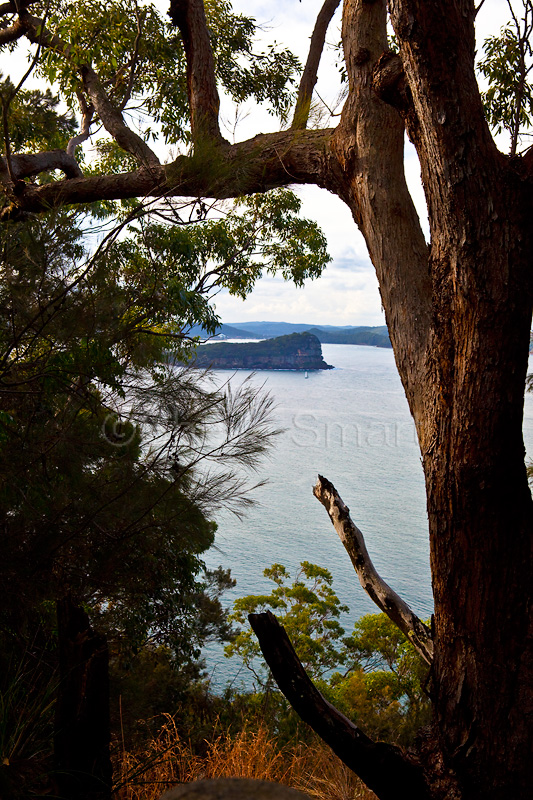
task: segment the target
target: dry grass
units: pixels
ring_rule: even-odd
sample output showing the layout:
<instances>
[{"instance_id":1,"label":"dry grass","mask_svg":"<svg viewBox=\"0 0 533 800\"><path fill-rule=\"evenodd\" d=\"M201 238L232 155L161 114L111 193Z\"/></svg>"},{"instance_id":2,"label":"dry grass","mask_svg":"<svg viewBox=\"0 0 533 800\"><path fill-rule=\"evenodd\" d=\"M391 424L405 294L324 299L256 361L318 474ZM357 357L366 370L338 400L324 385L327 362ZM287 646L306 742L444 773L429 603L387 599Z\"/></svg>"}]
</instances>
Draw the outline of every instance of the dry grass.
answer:
<instances>
[{"instance_id":1,"label":"dry grass","mask_svg":"<svg viewBox=\"0 0 533 800\"><path fill-rule=\"evenodd\" d=\"M135 754L123 752L115 764L115 777L119 787L115 796L119 800L157 800L163 791L177 784L208 778L223 777L243 777L274 781L302 790L318 800L375 800L375 795L363 786L360 780L341 763L324 744L318 743L311 746L298 745L281 748L263 726L253 731L244 731L233 737L222 735L206 744L206 755L202 757L193 753L187 743L179 738L171 717L169 717L159 736L151 742L145 753Z\"/></svg>"}]
</instances>

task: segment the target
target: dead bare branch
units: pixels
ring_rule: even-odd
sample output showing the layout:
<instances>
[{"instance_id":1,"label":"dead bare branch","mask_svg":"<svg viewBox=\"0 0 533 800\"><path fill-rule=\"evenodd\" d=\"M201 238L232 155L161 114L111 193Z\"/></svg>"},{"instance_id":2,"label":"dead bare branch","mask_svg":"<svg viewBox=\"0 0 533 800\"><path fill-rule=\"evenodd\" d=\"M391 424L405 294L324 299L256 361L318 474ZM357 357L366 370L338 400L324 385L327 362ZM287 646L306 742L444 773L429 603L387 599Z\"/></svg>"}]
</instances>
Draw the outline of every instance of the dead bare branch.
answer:
<instances>
[{"instance_id":1,"label":"dead bare branch","mask_svg":"<svg viewBox=\"0 0 533 800\"><path fill-rule=\"evenodd\" d=\"M349 515L349 509L344 503L331 482L319 475L313 493L326 509L334 527L351 560L363 588L380 609L391 619L410 641L427 663L431 665L433 658L433 643L430 630L411 609L378 574L368 553L363 535Z\"/></svg>"}]
</instances>

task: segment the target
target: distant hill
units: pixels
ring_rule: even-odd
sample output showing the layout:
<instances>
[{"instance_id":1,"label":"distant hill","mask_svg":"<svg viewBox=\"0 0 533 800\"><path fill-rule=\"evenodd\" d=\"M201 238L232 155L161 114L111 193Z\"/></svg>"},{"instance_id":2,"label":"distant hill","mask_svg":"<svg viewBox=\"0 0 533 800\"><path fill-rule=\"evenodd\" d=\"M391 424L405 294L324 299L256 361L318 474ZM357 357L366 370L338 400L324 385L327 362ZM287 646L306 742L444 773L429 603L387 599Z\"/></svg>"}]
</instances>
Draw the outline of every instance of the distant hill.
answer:
<instances>
[{"instance_id":1,"label":"distant hill","mask_svg":"<svg viewBox=\"0 0 533 800\"><path fill-rule=\"evenodd\" d=\"M301 333L306 331L313 327L313 324L278 322L262 321L258 322L231 323L231 325L254 334L260 338L272 338L295 333Z\"/></svg>"},{"instance_id":2,"label":"distant hill","mask_svg":"<svg viewBox=\"0 0 533 800\"><path fill-rule=\"evenodd\" d=\"M309 331L318 338L321 343L364 345L390 348L391 344L386 326L335 326L328 325L320 326L310 324L261 321L254 321L231 324L221 324L217 329L216 334L212 336L199 326L194 326L190 332L190 336L198 336L204 339L212 339L220 337L224 339L269 339L294 333L301 333Z\"/></svg>"},{"instance_id":3,"label":"distant hill","mask_svg":"<svg viewBox=\"0 0 533 800\"><path fill-rule=\"evenodd\" d=\"M191 328L189 334L191 336L198 336L203 339L209 339L214 338L222 334L223 338L236 339L260 339L264 337L253 332L247 331L231 325L225 324L221 324L217 329L214 337L206 331L200 326L196 325Z\"/></svg>"},{"instance_id":4,"label":"distant hill","mask_svg":"<svg viewBox=\"0 0 533 800\"><path fill-rule=\"evenodd\" d=\"M292 334L252 343L237 343L219 342L198 346L195 365L202 368L227 369L275 370L320 370L333 368L323 360L320 341L312 334L306 332Z\"/></svg>"},{"instance_id":5,"label":"distant hill","mask_svg":"<svg viewBox=\"0 0 533 800\"><path fill-rule=\"evenodd\" d=\"M262 321L258 322L250 322L236 323L231 326L241 331L249 333L249 337L269 338L308 331L316 335L321 343L366 345L391 348L391 344L386 326L334 326L328 325L320 326L297 323L275 322Z\"/></svg>"},{"instance_id":6,"label":"distant hill","mask_svg":"<svg viewBox=\"0 0 533 800\"><path fill-rule=\"evenodd\" d=\"M371 328L355 328L343 330L312 328L309 331L316 336L321 343L363 345L390 348L392 347L386 327L384 333L378 332L384 328L375 329Z\"/></svg>"}]
</instances>

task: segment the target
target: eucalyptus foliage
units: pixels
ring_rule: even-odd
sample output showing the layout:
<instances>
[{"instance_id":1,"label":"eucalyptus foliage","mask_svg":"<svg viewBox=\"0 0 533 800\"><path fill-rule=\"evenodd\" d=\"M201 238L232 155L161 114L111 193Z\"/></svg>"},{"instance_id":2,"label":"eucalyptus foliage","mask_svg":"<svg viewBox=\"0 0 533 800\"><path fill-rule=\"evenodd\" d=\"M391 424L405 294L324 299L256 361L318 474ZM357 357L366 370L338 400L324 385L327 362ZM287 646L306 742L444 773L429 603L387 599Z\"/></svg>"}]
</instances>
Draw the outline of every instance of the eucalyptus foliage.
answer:
<instances>
[{"instance_id":1,"label":"eucalyptus foliage","mask_svg":"<svg viewBox=\"0 0 533 800\"><path fill-rule=\"evenodd\" d=\"M496 133L507 132L511 138L511 155L516 153L519 136L530 130L533 117L533 85L530 78L533 67L533 51L531 45L531 34L533 30L533 5L530 0L523 0L521 16L515 12L511 3L508 4L513 19L502 28L499 34L488 37L483 44L483 57L479 62L479 69L488 82L488 87L482 95L488 122Z\"/></svg>"},{"instance_id":2,"label":"eucalyptus foliage","mask_svg":"<svg viewBox=\"0 0 533 800\"><path fill-rule=\"evenodd\" d=\"M291 729L293 722L287 707L273 682L256 639L247 622L247 614L271 610L285 629L304 668L325 696L338 708L367 732L390 741L408 742L420 725L430 720L429 701L425 690L428 668L410 643L385 614L367 614L356 621L349 635L341 624L343 615L349 611L334 592L332 575L326 568L304 561L292 582L289 571L279 563L264 570L264 575L274 582L275 586L270 594L245 596L236 600L229 621L237 627L233 640L225 649L226 656L238 658L253 675L256 694L250 698L252 708L267 702L280 732Z\"/></svg>"},{"instance_id":3,"label":"eucalyptus foliage","mask_svg":"<svg viewBox=\"0 0 533 800\"><path fill-rule=\"evenodd\" d=\"M115 0L109 3L96 0L54 3L49 4L35 4L36 13L47 13L47 25L70 43L68 61L61 52L49 49L43 54L38 69L40 75L60 88L62 96L73 111L78 110L78 96L82 89L81 78L76 74L75 67L89 62L107 87L112 100L136 117L144 139L156 138L160 130L167 141L175 143L189 141L189 108L187 99L185 54L179 33L155 3L138 3L131 0ZM205 5L218 80L231 98L238 103L252 98L259 102L265 101L272 113L284 117L294 98L294 82L300 68L298 60L288 49L272 45L261 51L254 51L254 40L257 26L253 17L235 13L227 0L209 0Z\"/></svg>"}]
</instances>

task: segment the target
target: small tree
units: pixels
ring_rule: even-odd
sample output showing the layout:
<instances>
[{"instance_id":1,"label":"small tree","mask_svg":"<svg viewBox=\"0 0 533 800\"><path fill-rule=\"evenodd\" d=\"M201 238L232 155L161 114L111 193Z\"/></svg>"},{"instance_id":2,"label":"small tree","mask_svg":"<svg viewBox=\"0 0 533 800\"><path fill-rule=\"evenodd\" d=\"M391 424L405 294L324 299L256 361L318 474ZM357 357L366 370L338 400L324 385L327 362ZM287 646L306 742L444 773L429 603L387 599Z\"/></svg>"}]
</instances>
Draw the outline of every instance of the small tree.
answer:
<instances>
[{"instance_id":1,"label":"small tree","mask_svg":"<svg viewBox=\"0 0 533 800\"><path fill-rule=\"evenodd\" d=\"M349 611L332 589L332 576L328 570L307 562L302 562L293 582L289 584L290 574L283 565L274 564L263 573L277 585L269 595L249 595L236 600L229 621L238 625L237 633L225 650L226 657L237 656L253 674L260 696L255 698L256 705L276 687L256 639L247 624L247 613L255 614L272 608L283 625L306 672L317 684L324 695L367 733L391 741L411 742L418 727L429 718L429 702L423 687L428 677L428 668L413 646L385 614L368 614L357 620L349 637L341 625L341 615ZM282 703L269 703L269 714L274 714L278 730L287 730L287 707Z\"/></svg>"},{"instance_id":2,"label":"small tree","mask_svg":"<svg viewBox=\"0 0 533 800\"><path fill-rule=\"evenodd\" d=\"M344 663L346 655L343 645L344 630L339 621L340 615L350 609L341 603L332 588L332 575L328 570L304 560L291 586L286 583L291 577L284 565L276 564L264 570L264 575L277 585L270 595L249 595L235 601L233 611L228 620L243 625L249 613L255 613L266 608L272 608L276 610L291 638L307 671L317 679ZM271 688L272 677L261 658L261 649L247 624L224 649L227 656L237 655L254 675L261 689Z\"/></svg>"}]
</instances>

